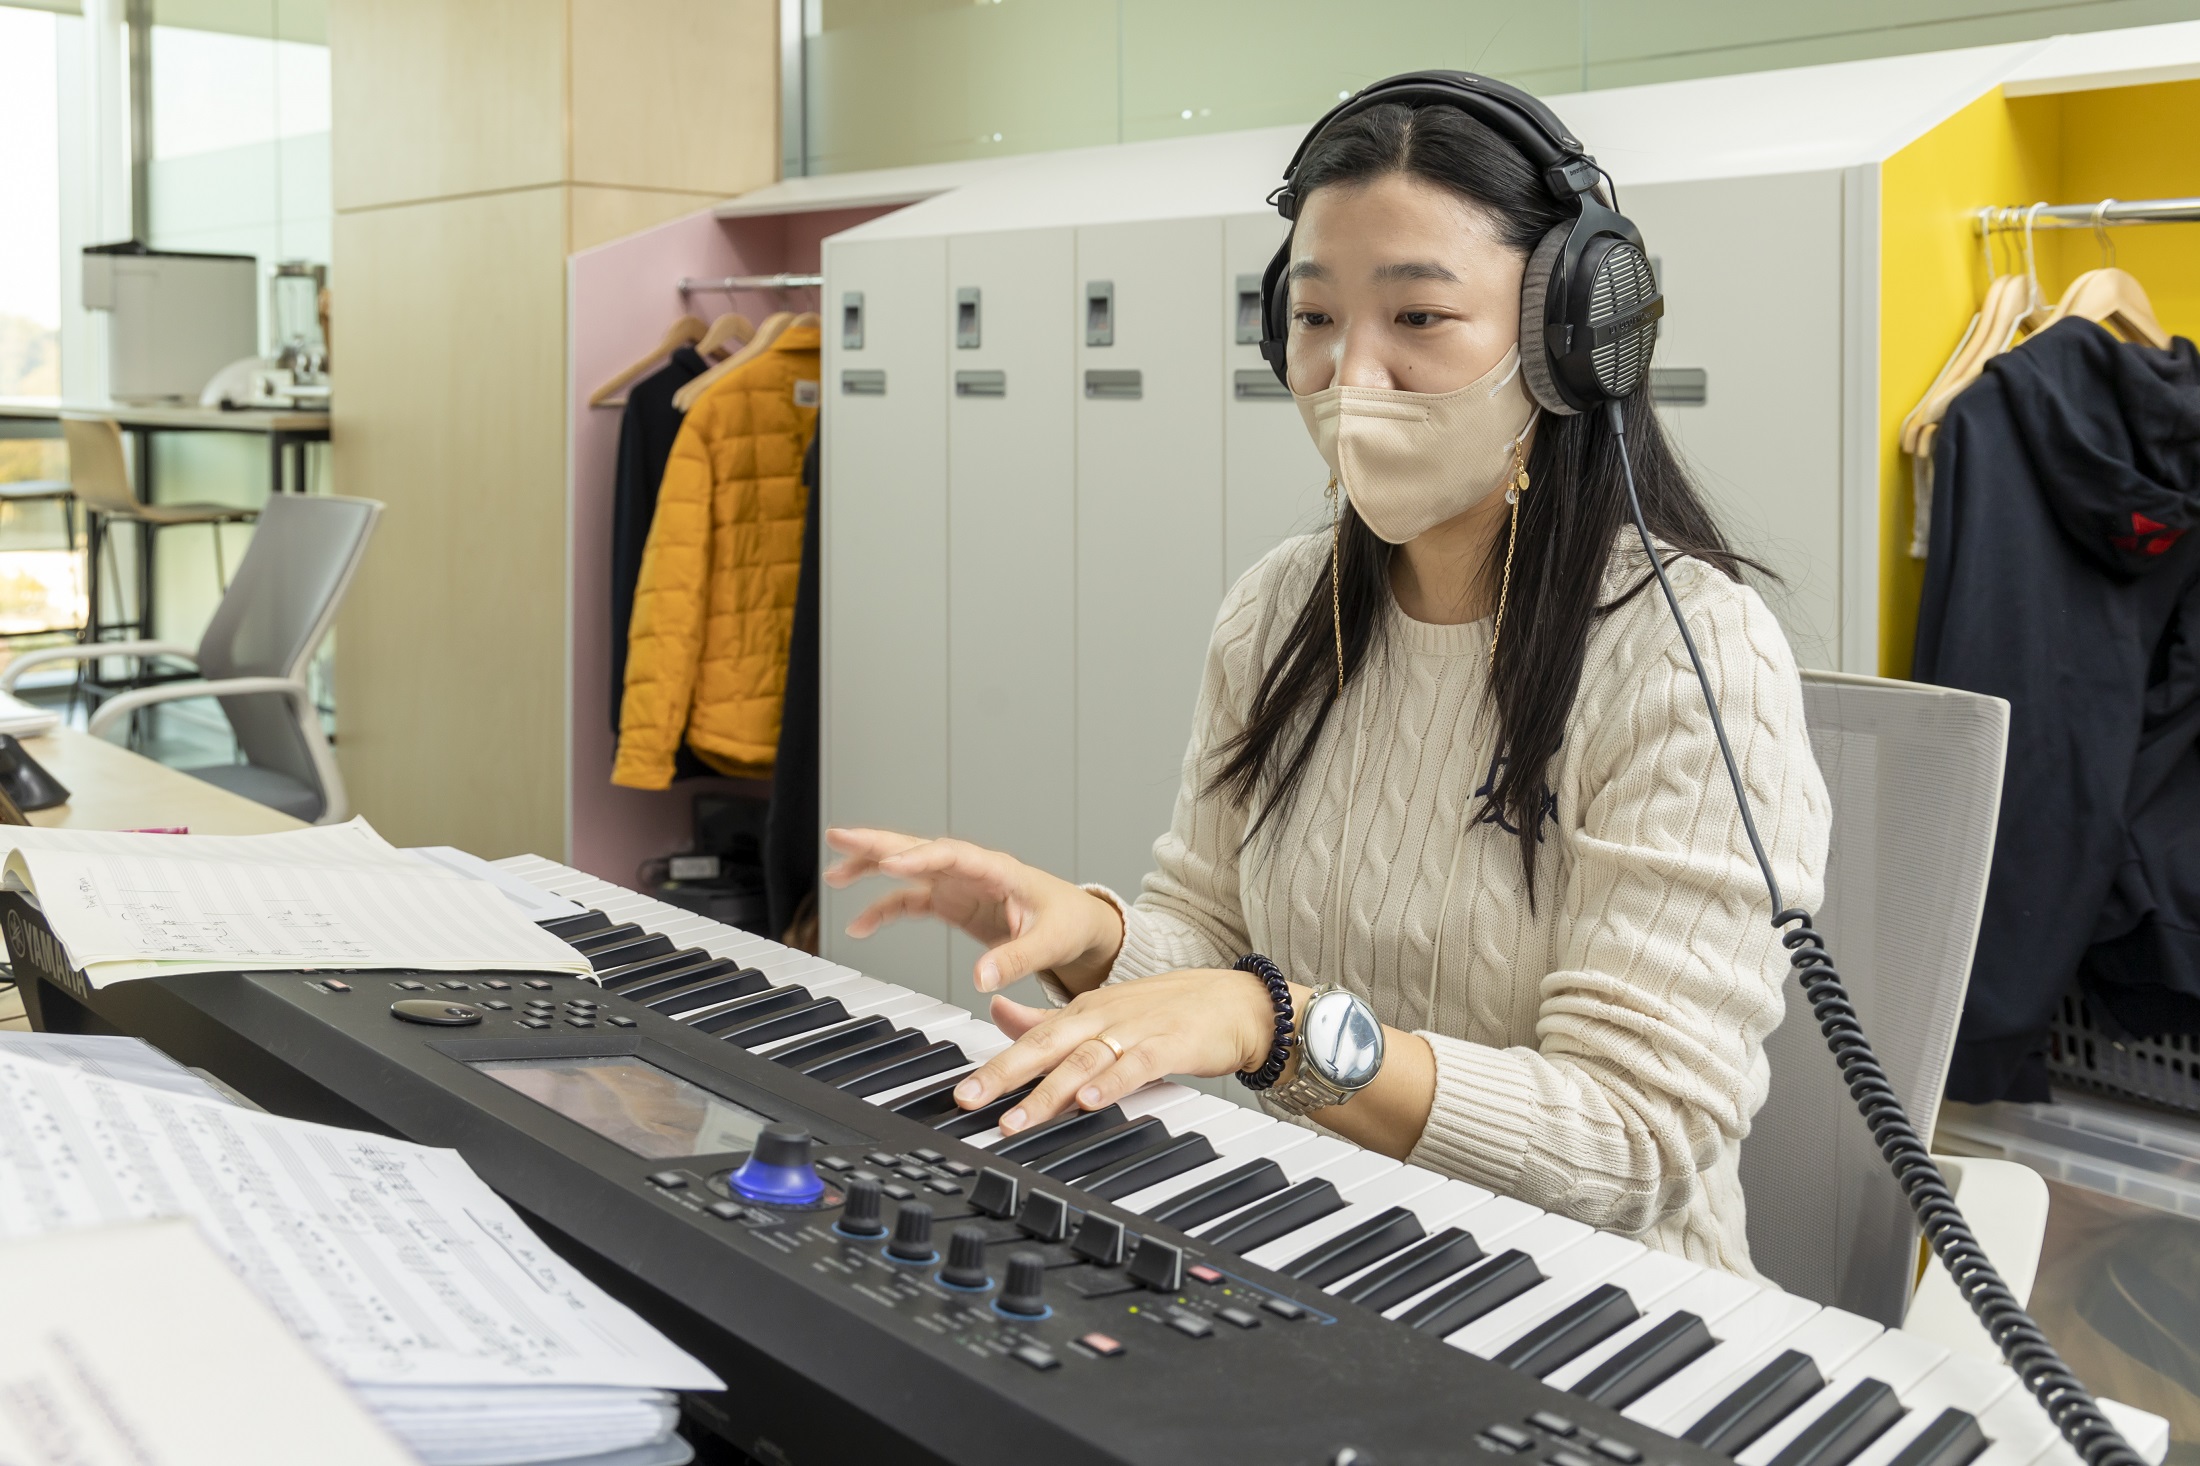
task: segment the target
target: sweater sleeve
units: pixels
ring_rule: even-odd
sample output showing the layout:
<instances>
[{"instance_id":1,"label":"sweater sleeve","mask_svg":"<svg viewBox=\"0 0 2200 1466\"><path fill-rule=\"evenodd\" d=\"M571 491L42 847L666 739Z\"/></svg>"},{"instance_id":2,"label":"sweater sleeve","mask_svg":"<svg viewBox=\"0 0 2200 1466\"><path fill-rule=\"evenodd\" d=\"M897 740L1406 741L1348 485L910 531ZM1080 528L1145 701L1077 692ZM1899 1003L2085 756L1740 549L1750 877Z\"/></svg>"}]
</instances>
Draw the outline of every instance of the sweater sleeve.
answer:
<instances>
[{"instance_id":1,"label":"sweater sleeve","mask_svg":"<svg viewBox=\"0 0 2200 1466\"><path fill-rule=\"evenodd\" d=\"M1248 950L1247 924L1239 896L1239 850L1245 830L1245 813L1224 794L1203 787L1239 730L1259 672L1257 644L1262 610L1289 544L1250 569L1226 596L1212 633L1170 829L1154 843L1154 867L1135 902L1127 903L1105 887L1086 887L1118 908L1124 922L1124 942L1106 980L1110 983L1190 968L1228 967ZM1041 984L1054 1003L1066 1003L1070 994L1047 974Z\"/></svg>"},{"instance_id":2,"label":"sweater sleeve","mask_svg":"<svg viewBox=\"0 0 2200 1466\"><path fill-rule=\"evenodd\" d=\"M712 420L707 397L681 426L667 464L643 554L629 630L629 653L612 783L630 788L665 789L671 784L677 751L684 736L703 647L712 543L712 472L707 428Z\"/></svg>"},{"instance_id":3,"label":"sweater sleeve","mask_svg":"<svg viewBox=\"0 0 2200 1466\"><path fill-rule=\"evenodd\" d=\"M1543 897L1561 902L1553 969L1541 979L1535 1046L1499 1049L1427 1032L1438 1072L1433 1108L1412 1160L1596 1225L1637 1234L1692 1203L1707 1184L1704 1173L1745 1134L1769 1087L1763 1041L1780 1020L1785 962L1694 672L1654 585L1618 613L1629 625L1594 676L1585 678L1573 728L1589 730L1576 775L1565 781L1581 812L1557 888ZM1822 895L1831 806L1810 748L1797 669L1779 625L1757 595L1689 561L1674 569L1690 618L1785 899L1814 910Z\"/></svg>"}]
</instances>

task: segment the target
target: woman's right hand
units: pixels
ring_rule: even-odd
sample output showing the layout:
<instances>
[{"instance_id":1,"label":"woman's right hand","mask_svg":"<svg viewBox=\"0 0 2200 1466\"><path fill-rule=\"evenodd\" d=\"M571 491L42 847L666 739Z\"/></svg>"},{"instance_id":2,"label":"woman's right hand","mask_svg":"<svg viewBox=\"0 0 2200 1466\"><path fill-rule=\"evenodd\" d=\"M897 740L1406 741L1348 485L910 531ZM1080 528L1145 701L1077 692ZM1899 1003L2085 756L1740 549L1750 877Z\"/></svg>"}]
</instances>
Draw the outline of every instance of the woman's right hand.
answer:
<instances>
[{"instance_id":1,"label":"woman's right hand","mask_svg":"<svg viewBox=\"0 0 2200 1466\"><path fill-rule=\"evenodd\" d=\"M826 883L839 889L876 872L907 883L866 907L846 928L850 936L863 939L891 921L929 915L954 926L987 948L974 968L977 989L994 992L1034 972L1049 971L1072 992L1084 992L1102 983L1124 939L1121 915L1111 903L1075 885L998 852L953 839L928 840L878 829L827 829L826 843L843 857L823 873Z\"/></svg>"}]
</instances>

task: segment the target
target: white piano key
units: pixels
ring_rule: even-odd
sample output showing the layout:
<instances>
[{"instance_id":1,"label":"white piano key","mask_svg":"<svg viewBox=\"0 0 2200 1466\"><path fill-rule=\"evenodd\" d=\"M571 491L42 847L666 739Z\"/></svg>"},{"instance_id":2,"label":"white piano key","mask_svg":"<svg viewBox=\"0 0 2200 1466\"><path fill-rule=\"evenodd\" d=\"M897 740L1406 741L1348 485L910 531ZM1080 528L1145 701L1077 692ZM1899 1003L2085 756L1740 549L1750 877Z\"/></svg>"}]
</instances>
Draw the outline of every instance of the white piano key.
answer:
<instances>
[{"instance_id":1,"label":"white piano key","mask_svg":"<svg viewBox=\"0 0 2200 1466\"><path fill-rule=\"evenodd\" d=\"M967 1056L981 1063L1009 1047L1011 1041L992 1024L971 1018L965 1013L960 1023L944 1022L936 1028L927 1025L926 1030L934 1039L955 1043Z\"/></svg>"},{"instance_id":2,"label":"white piano key","mask_svg":"<svg viewBox=\"0 0 2200 1466\"><path fill-rule=\"evenodd\" d=\"M1777 1343L1821 1312L1820 1306L1799 1296L1766 1289L1723 1317L1714 1332L1720 1344L1623 1410L1628 1418L1675 1435L1699 1418L1704 1410L1777 1354Z\"/></svg>"},{"instance_id":3,"label":"white piano key","mask_svg":"<svg viewBox=\"0 0 2200 1466\"><path fill-rule=\"evenodd\" d=\"M974 1071L977 1065L973 1063L960 1068L949 1070L914 1081L906 1085L865 1097L867 1102L883 1108L956 1075Z\"/></svg>"},{"instance_id":4,"label":"white piano key","mask_svg":"<svg viewBox=\"0 0 2200 1466\"><path fill-rule=\"evenodd\" d=\"M1950 1356L1942 1346L1895 1331L1884 1330L1836 1372L1826 1372L1827 1386L1775 1424L1735 1458L1739 1466L1770 1466L1770 1462L1801 1432L1866 1379L1876 1379L1893 1388L1899 1396Z\"/></svg>"},{"instance_id":5,"label":"white piano key","mask_svg":"<svg viewBox=\"0 0 2200 1466\"><path fill-rule=\"evenodd\" d=\"M1752 1282L1717 1269L1690 1263L1694 1274L1650 1305L1640 1295L1635 1299L1643 1314L1641 1319L1550 1374L1545 1382L1560 1390L1572 1390L1605 1362L1678 1313L1688 1313L1704 1320L1714 1339L1721 1338L1720 1323L1724 1317L1765 1291Z\"/></svg>"},{"instance_id":6,"label":"white piano key","mask_svg":"<svg viewBox=\"0 0 2200 1466\"><path fill-rule=\"evenodd\" d=\"M1284 1151L1272 1151L1290 1181L1295 1184L1308 1178L1324 1168L1346 1162L1356 1155L1370 1154L1343 1140L1327 1135L1315 1135L1293 1125L1309 1138L1305 1144L1289 1147L1288 1157Z\"/></svg>"},{"instance_id":7,"label":"white piano key","mask_svg":"<svg viewBox=\"0 0 2200 1466\"><path fill-rule=\"evenodd\" d=\"M1785 1351L1792 1349L1812 1356L1822 1378L1831 1381L1848 1362L1886 1331L1877 1323L1839 1309L1817 1308L1781 1338L1768 1341L1765 1347L1745 1359L1696 1398L1676 1410L1670 1433L1681 1434L1708 1410Z\"/></svg>"},{"instance_id":8,"label":"white piano key","mask_svg":"<svg viewBox=\"0 0 2200 1466\"><path fill-rule=\"evenodd\" d=\"M904 1015L912 1015L928 1011L937 1001L923 994L892 990L890 985L879 984L889 990L882 995L867 989L858 993L845 996L839 991L815 994L815 996L839 998L849 1013L865 1016L883 1016L900 1021ZM863 979L867 983L875 980Z\"/></svg>"},{"instance_id":9,"label":"white piano key","mask_svg":"<svg viewBox=\"0 0 2200 1466\"><path fill-rule=\"evenodd\" d=\"M1402 1167L1347 1191L1339 1188L1349 1205L1286 1236L1245 1254L1248 1262L1275 1269L1343 1233L1441 1184L1441 1178L1415 1168Z\"/></svg>"},{"instance_id":10,"label":"white piano key","mask_svg":"<svg viewBox=\"0 0 2200 1466\"><path fill-rule=\"evenodd\" d=\"M1889 1466L1892 1461L1946 1409L1958 1409L1979 1418L2018 1381L2010 1369L1982 1359L1954 1354L1932 1369L1910 1388L1899 1392L1907 1413L1852 1461L1851 1466Z\"/></svg>"},{"instance_id":11,"label":"white piano key","mask_svg":"<svg viewBox=\"0 0 2200 1466\"><path fill-rule=\"evenodd\" d=\"M1274 1127L1279 1123L1263 1113L1238 1106L1231 1106L1228 1112L1202 1122L1197 1128L1199 1133L1207 1137L1219 1154L1233 1140Z\"/></svg>"},{"instance_id":12,"label":"white piano key","mask_svg":"<svg viewBox=\"0 0 2200 1466\"><path fill-rule=\"evenodd\" d=\"M1415 1212L1427 1232L1433 1234L1445 1228L1460 1224L1454 1219L1492 1199L1492 1193L1471 1183L1446 1177L1420 1167L1408 1166L1402 1169L1418 1176L1433 1177L1436 1184L1426 1190L1415 1192L1402 1202Z\"/></svg>"},{"instance_id":13,"label":"white piano key","mask_svg":"<svg viewBox=\"0 0 2200 1466\"><path fill-rule=\"evenodd\" d=\"M1600 1234L1581 1223L1538 1210L1508 1198L1496 1198L1464 1214L1452 1224L1462 1226L1473 1234L1481 1251L1490 1259L1513 1248L1528 1254L1548 1277L1551 1270L1547 1264L1563 1256L1566 1250ZM1466 1268L1385 1310L1386 1317L1398 1318L1417 1307L1422 1301L1470 1269ZM1487 1211L1485 1225L1475 1226L1471 1220Z\"/></svg>"},{"instance_id":14,"label":"white piano key","mask_svg":"<svg viewBox=\"0 0 2200 1466\"><path fill-rule=\"evenodd\" d=\"M1577 1279L1552 1292L1544 1307L1508 1330L1488 1331L1475 1343L1463 1346L1483 1357L1493 1357L1537 1325L1600 1286L1610 1284L1624 1289L1639 1312L1652 1312L1667 1295L1704 1270L1699 1265L1669 1253L1646 1247L1640 1254L1598 1277Z\"/></svg>"},{"instance_id":15,"label":"white piano key","mask_svg":"<svg viewBox=\"0 0 2200 1466\"><path fill-rule=\"evenodd\" d=\"M1188 1086L1169 1080L1157 1080L1125 1096L1116 1102L1128 1119L1139 1119L1170 1111L1181 1110L1195 1100L1211 1098ZM1171 1131L1180 1131L1183 1127L1171 1123Z\"/></svg>"},{"instance_id":16,"label":"white piano key","mask_svg":"<svg viewBox=\"0 0 2200 1466\"><path fill-rule=\"evenodd\" d=\"M1317 1177L1328 1180L1342 1193L1402 1169L1402 1164L1395 1159L1336 1138L1324 1136L1318 1138L1344 1148L1344 1153L1332 1159L1320 1159L1303 1152L1295 1152L1290 1159L1281 1162L1294 1181Z\"/></svg>"},{"instance_id":17,"label":"white piano key","mask_svg":"<svg viewBox=\"0 0 2200 1466\"><path fill-rule=\"evenodd\" d=\"M1485 1354L1494 1340L1508 1339L1571 1301L1644 1252L1643 1244L1613 1233L1593 1232L1590 1236L1548 1258L1531 1252L1546 1281L1446 1337L1445 1343L1469 1352Z\"/></svg>"},{"instance_id":18,"label":"white piano key","mask_svg":"<svg viewBox=\"0 0 2200 1466\"><path fill-rule=\"evenodd\" d=\"M1979 1417L1981 1428L1991 1444L1971 1466L2022 1466L2068 1448L2054 1424L2032 1394L2020 1381L2016 1388L2007 1391Z\"/></svg>"}]
</instances>

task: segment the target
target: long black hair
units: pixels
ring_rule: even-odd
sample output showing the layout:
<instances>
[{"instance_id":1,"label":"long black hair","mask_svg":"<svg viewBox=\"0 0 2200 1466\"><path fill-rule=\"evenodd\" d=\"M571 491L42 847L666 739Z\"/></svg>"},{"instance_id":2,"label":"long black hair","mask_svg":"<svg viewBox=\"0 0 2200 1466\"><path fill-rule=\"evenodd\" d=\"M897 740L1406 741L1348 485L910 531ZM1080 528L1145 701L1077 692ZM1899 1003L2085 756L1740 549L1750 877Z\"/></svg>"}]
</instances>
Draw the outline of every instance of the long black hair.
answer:
<instances>
[{"instance_id":1,"label":"long black hair","mask_svg":"<svg viewBox=\"0 0 2200 1466\"><path fill-rule=\"evenodd\" d=\"M1487 691L1497 717L1499 761L1488 794L1488 812L1517 832L1531 900L1549 764L1559 749L1580 679L1591 627L1650 583L1648 572L1611 602L1599 601L1609 558L1629 518L1622 464L1602 411L1541 416L1528 460L1531 486L1520 500L1507 609ZM1338 639L1348 686L1365 665L1388 610L1391 553L1346 502L1338 527L1335 629L1330 575L1320 575L1260 680L1245 726L1227 745L1208 786L1242 808L1260 800L1247 842L1292 801L1330 710L1338 701ZM1296 178L1301 201L1324 186L1359 184L1398 172L1428 180L1478 205L1497 239L1524 259L1548 230L1570 218L1521 154L1484 124L1452 106L1376 105L1333 126L1309 149ZM1654 536L1678 556L1696 556L1737 580L1744 561L1730 549L1698 491L1666 441L1644 392L1623 406L1644 516ZM1509 544L1502 534L1493 541L1482 583L1496 587Z\"/></svg>"}]
</instances>

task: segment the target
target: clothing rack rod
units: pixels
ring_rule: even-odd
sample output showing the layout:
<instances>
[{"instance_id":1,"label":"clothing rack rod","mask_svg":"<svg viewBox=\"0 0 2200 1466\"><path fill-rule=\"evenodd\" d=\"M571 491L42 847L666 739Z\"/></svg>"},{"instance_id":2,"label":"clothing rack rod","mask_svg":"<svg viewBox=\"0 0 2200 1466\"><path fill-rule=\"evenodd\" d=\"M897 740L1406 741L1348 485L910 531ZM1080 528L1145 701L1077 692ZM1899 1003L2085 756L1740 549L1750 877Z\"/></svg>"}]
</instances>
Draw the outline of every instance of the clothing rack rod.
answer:
<instances>
[{"instance_id":1,"label":"clothing rack rod","mask_svg":"<svg viewBox=\"0 0 2200 1466\"><path fill-rule=\"evenodd\" d=\"M2024 229L2029 218L2035 228L2080 228L2151 223L2200 222L2200 197L2146 200L2106 200L2092 204L1982 208L1976 213L1980 231Z\"/></svg>"},{"instance_id":2,"label":"clothing rack rod","mask_svg":"<svg viewBox=\"0 0 2200 1466\"><path fill-rule=\"evenodd\" d=\"M764 291L781 291L799 288L814 288L822 285L822 274L777 273L762 275L716 277L682 277L678 282L678 290L683 297L697 292Z\"/></svg>"}]
</instances>

